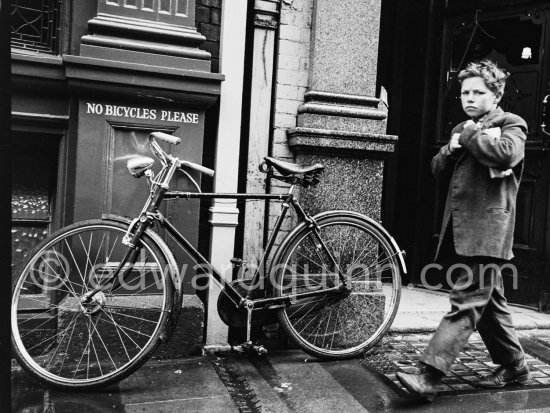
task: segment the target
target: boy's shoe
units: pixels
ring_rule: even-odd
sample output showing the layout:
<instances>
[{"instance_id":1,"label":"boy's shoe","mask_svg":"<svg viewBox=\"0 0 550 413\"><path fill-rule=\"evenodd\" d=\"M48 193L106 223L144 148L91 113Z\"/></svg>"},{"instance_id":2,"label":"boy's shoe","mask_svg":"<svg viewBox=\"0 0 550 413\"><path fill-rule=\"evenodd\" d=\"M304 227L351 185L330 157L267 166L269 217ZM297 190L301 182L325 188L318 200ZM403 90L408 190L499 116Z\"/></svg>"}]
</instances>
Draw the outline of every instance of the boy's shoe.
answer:
<instances>
[{"instance_id":1,"label":"boy's shoe","mask_svg":"<svg viewBox=\"0 0 550 413\"><path fill-rule=\"evenodd\" d=\"M478 387L491 388L501 388L508 384L516 382L523 385L527 384L530 378L530 372L528 367L523 358L521 361L501 366L496 369L491 373L485 376L481 377L477 383Z\"/></svg>"},{"instance_id":2,"label":"boy's shoe","mask_svg":"<svg viewBox=\"0 0 550 413\"><path fill-rule=\"evenodd\" d=\"M414 395L425 399L429 401L433 401L437 393L438 389L437 389L443 375L444 374L431 366L423 365L419 374L412 374L399 372L395 375L401 383L407 390Z\"/></svg>"}]
</instances>

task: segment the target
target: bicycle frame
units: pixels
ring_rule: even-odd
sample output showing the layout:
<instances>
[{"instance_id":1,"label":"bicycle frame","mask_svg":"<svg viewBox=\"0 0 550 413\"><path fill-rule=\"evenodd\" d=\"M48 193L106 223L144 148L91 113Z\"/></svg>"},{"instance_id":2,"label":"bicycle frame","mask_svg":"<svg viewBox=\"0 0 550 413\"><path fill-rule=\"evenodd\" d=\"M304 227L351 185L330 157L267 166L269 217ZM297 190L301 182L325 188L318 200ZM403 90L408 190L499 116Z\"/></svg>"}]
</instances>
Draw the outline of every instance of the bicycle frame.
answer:
<instances>
[{"instance_id":1,"label":"bicycle frame","mask_svg":"<svg viewBox=\"0 0 550 413\"><path fill-rule=\"evenodd\" d=\"M173 191L169 191L169 184L179 164L179 160L165 153L154 140L150 142L154 153L161 159L163 166L156 179L151 179L151 189L150 194L138 218L133 220L122 242L130 248L111 277L99 286L84 295L82 299L83 303L90 299L107 284L112 282L115 289L123 281L130 272L129 267L122 273L122 277L118 276L127 263L134 263L139 253L139 240L143 233L157 221L197 263L211 269L209 275L223 287L230 298L238 308L244 308L248 310L265 308L274 309L290 305L291 298L301 299L317 295L343 292L347 287L347 281L336 260L321 237L320 230L313 218L306 213L293 195L295 185L292 185L287 194L252 194L230 193L209 193ZM249 290L246 296L238 292L211 264L177 229L174 225L161 214L158 210L164 199L196 199L279 200L283 201L282 210L269 237L265 253L258 268L264 268L266 260L270 255L283 221L290 207L294 208L300 220L307 223L313 230L321 246L338 273L341 282L339 286L282 297L251 298L253 290ZM263 275L257 270L252 279L252 285L256 285ZM269 275L264 271L264 279Z\"/></svg>"},{"instance_id":2,"label":"bicycle frame","mask_svg":"<svg viewBox=\"0 0 550 413\"><path fill-rule=\"evenodd\" d=\"M291 205L298 215L299 219L313 226L315 234L332 263L339 269L336 261L320 235L319 229L312 218L303 209L293 194L294 186L292 186L287 194L249 194L227 193L198 193L175 191L164 192L163 199L225 199L248 200L254 199L259 200L283 200L282 210L269 237L264 255L257 268L264 268L266 259L271 254L278 232ZM283 305L288 305L290 298L303 298L333 292L340 292L346 287L346 281L344 275L339 271L342 284L337 287L328 288L321 291L314 291L298 294L288 297L251 298L253 290L249 290L245 297L229 283L224 278L196 249L177 229L174 225L164 218L159 218L159 222L191 256L199 265L205 265L212 269L209 275L224 287L231 300L242 308L251 306L256 309L263 308L273 309ZM257 285L261 277L267 278L268 274L264 271L263 276L257 269L251 281L252 285Z\"/></svg>"}]
</instances>

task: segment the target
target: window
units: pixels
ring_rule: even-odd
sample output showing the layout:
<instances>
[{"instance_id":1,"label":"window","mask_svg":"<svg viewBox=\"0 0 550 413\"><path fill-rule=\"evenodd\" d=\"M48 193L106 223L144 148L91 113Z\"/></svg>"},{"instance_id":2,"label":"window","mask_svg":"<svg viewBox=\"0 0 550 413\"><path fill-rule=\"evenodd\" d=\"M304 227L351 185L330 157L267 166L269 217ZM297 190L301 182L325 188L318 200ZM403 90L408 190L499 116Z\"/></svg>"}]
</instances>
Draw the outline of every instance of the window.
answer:
<instances>
[{"instance_id":1,"label":"window","mask_svg":"<svg viewBox=\"0 0 550 413\"><path fill-rule=\"evenodd\" d=\"M98 10L100 13L104 13L160 22L164 23L190 26L194 26L194 14L195 2L188 0L100 0Z\"/></svg>"},{"instance_id":2,"label":"window","mask_svg":"<svg viewBox=\"0 0 550 413\"><path fill-rule=\"evenodd\" d=\"M17 48L53 54L58 54L59 22L59 0L11 0L10 8L11 41L12 47Z\"/></svg>"},{"instance_id":3,"label":"window","mask_svg":"<svg viewBox=\"0 0 550 413\"><path fill-rule=\"evenodd\" d=\"M12 277L17 276L29 252L41 241L48 236L52 222L53 212L53 203L56 187L57 175L58 143L56 139L39 139L31 134L14 132L14 143L12 147Z\"/></svg>"}]
</instances>

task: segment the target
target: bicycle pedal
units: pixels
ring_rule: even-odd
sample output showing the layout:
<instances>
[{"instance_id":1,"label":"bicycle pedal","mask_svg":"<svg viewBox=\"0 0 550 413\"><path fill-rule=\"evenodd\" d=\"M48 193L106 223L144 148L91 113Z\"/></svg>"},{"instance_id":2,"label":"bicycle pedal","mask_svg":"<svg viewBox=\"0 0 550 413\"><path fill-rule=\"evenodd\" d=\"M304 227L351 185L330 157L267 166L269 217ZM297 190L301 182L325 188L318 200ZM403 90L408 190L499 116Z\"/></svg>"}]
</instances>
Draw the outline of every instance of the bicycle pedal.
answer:
<instances>
[{"instance_id":1,"label":"bicycle pedal","mask_svg":"<svg viewBox=\"0 0 550 413\"><path fill-rule=\"evenodd\" d=\"M251 342L250 341L236 346L232 346L232 349L240 353L254 353L258 355L262 355L267 354L268 350L262 345L255 345Z\"/></svg>"},{"instance_id":2,"label":"bicycle pedal","mask_svg":"<svg viewBox=\"0 0 550 413\"><path fill-rule=\"evenodd\" d=\"M263 345L259 345L257 346L253 346L254 348L255 353L258 355L264 355L268 353L268 351Z\"/></svg>"}]
</instances>

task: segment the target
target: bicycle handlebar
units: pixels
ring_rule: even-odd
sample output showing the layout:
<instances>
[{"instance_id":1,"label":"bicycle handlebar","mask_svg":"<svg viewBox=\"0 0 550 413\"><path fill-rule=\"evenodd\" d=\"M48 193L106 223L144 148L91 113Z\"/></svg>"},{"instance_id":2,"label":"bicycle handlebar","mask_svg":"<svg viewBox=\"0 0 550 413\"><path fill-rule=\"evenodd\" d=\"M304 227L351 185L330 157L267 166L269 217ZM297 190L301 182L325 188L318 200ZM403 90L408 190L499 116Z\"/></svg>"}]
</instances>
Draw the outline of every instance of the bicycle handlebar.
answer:
<instances>
[{"instance_id":1,"label":"bicycle handlebar","mask_svg":"<svg viewBox=\"0 0 550 413\"><path fill-rule=\"evenodd\" d=\"M199 164L194 163L189 161L181 160L172 156L168 154L160 147L156 141L158 139L170 143L174 145L178 145L182 140L178 137L161 132L152 132L149 136L149 142L154 153L164 162L176 162L181 166L185 166L211 177L215 175L215 171Z\"/></svg>"},{"instance_id":2,"label":"bicycle handlebar","mask_svg":"<svg viewBox=\"0 0 550 413\"><path fill-rule=\"evenodd\" d=\"M205 174L211 177L213 177L215 173L215 171L199 164L194 163L189 161L180 160L179 163L180 161L181 166L186 166L203 174Z\"/></svg>"},{"instance_id":3,"label":"bicycle handlebar","mask_svg":"<svg viewBox=\"0 0 550 413\"><path fill-rule=\"evenodd\" d=\"M169 143L174 145L178 145L181 141L181 138L161 132L152 132L149 136L149 140L158 139Z\"/></svg>"}]
</instances>

